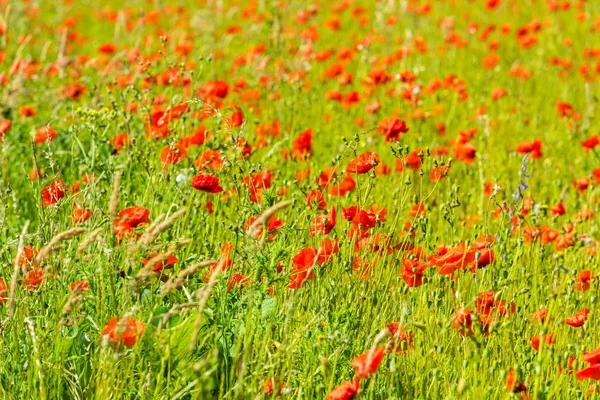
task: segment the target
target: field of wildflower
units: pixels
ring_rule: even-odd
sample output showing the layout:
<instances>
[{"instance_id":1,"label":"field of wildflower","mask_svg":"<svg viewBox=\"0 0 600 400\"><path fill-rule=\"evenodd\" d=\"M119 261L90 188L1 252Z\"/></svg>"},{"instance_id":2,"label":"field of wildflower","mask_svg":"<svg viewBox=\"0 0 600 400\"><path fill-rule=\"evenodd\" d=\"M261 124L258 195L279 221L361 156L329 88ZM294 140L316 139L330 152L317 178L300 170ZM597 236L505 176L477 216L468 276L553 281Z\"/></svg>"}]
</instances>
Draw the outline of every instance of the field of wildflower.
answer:
<instances>
[{"instance_id":1,"label":"field of wildflower","mask_svg":"<svg viewBox=\"0 0 600 400\"><path fill-rule=\"evenodd\" d=\"M599 223L600 151L600 0L350 0L314 1L268 0L163 0L99 1L0 0L0 397L14 399L457 399L568 399L600 397Z\"/></svg>"}]
</instances>

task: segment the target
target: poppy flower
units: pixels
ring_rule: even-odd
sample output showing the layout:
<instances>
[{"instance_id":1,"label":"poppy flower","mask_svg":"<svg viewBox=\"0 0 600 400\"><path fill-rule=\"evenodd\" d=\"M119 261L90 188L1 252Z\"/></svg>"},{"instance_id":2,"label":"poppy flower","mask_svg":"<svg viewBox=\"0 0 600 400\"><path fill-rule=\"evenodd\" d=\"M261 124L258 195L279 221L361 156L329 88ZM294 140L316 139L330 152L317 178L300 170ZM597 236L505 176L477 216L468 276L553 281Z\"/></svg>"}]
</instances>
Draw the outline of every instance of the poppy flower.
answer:
<instances>
[{"instance_id":1,"label":"poppy flower","mask_svg":"<svg viewBox=\"0 0 600 400\"><path fill-rule=\"evenodd\" d=\"M591 272L590 270L584 270L577 275L576 279L577 281L574 286L574 289L580 291L585 291L589 290L590 286L590 283L595 277Z\"/></svg>"},{"instance_id":2,"label":"poppy flower","mask_svg":"<svg viewBox=\"0 0 600 400\"><path fill-rule=\"evenodd\" d=\"M348 193L354 190L356 186L356 183L350 174L346 174L340 183L331 187L330 192L329 190L329 195L334 196L344 196Z\"/></svg>"},{"instance_id":3,"label":"poppy flower","mask_svg":"<svg viewBox=\"0 0 600 400\"><path fill-rule=\"evenodd\" d=\"M130 348L134 346L138 339L142 337L145 329L144 323L142 321L132 318L124 318L120 320L116 317L112 317L102 331L102 336L107 337L109 341L114 347L119 347L122 343L125 347Z\"/></svg>"},{"instance_id":4,"label":"poppy flower","mask_svg":"<svg viewBox=\"0 0 600 400\"><path fill-rule=\"evenodd\" d=\"M595 364L582 370L576 372L576 376L579 381L590 379L595 380L600 380L600 364Z\"/></svg>"},{"instance_id":5,"label":"poppy flower","mask_svg":"<svg viewBox=\"0 0 600 400\"><path fill-rule=\"evenodd\" d=\"M89 285L88 281L76 281L71 284L71 290L74 291L79 290L83 292L87 291L89 289Z\"/></svg>"},{"instance_id":6,"label":"poppy flower","mask_svg":"<svg viewBox=\"0 0 600 400\"><path fill-rule=\"evenodd\" d=\"M336 224L336 209L333 205L329 214L320 214L316 216L310 227L310 236L313 237L317 234L321 234L325 235L329 234Z\"/></svg>"},{"instance_id":7,"label":"poppy flower","mask_svg":"<svg viewBox=\"0 0 600 400\"><path fill-rule=\"evenodd\" d=\"M307 193L306 198L307 205L310 207L316 206L318 210L322 210L326 209L326 202L325 198L323 194L320 190L312 190Z\"/></svg>"},{"instance_id":8,"label":"poppy flower","mask_svg":"<svg viewBox=\"0 0 600 400\"><path fill-rule=\"evenodd\" d=\"M281 394L281 390L287 385L283 382L280 382L276 377L272 377L266 381L265 382L263 386L263 391L265 395L270 396L276 391L273 389L277 389L277 395L279 396Z\"/></svg>"},{"instance_id":9,"label":"poppy flower","mask_svg":"<svg viewBox=\"0 0 600 400\"><path fill-rule=\"evenodd\" d=\"M306 280L314 278L313 268L317 260L317 250L313 247L307 247L300 250L293 258L293 266L290 277L290 283L287 288L295 289L300 288Z\"/></svg>"},{"instance_id":10,"label":"poppy flower","mask_svg":"<svg viewBox=\"0 0 600 400\"><path fill-rule=\"evenodd\" d=\"M596 364L600 364L600 348L597 349L591 352L584 352L582 357L584 361L589 363L592 365Z\"/></svg>"},{"instance_id":11,"label":"poppy flower","mask_svg":"<svg viewBox=\"0 0 600 400\"><path fill-rule=\"evenodd\" d=\"M298 159L304 160L309 157L312 153L312 145L313 135L312 130L310 128L300 133L298 137L294 140L293 145L292 152L292 156Z\"/></svg>"},{"instance_id":12,"label":"poppy flower","mask_svg":"<svg viewBox=\"0 0 600 400\"><path fill-rule=\"evenodd\" d=\"M574 327L580 327L584 325L587 319L591 309L585 308L578 311L572 316L568 318L566 318L563 322L568 325Z\"/></svg>"},{"instance_id":13,"label":"poppy flower","mask_svg":"<svg viewBox=\"0 0 600 400\"><path fill-rule=\"evenodd\" d=\"M4 138L3 137L8 131L11 127L12 126L12 122L9 120L5 119L1 121L0 122L0 139Z\"/></svg>"},{"instance_id":14,"label":"poppy flower","mask_svg":"<svg viewBox=\"0 0 600 400\"><path fill-rule=\"evenodd\" d=\"M359 382L356 378L353 382L345 381L338 386L330 392L327 396L327 400L352 400L358 396Z\"/></svg>"},{"instance_id":15,"label":"poppy flower","mask_svg":"<svg viewBox=\"0 0 600 400\"><path fill-rule=\"evenodd\" d=\"M353 359L351 363L352 367L356 370L356 377L359 379L363 379L376 372L379 366L382 361L385 354L385 347L380 347L376 349L370 350L360 355Z\"/></svg>"},{"instance_id":16,"label":"poppy flower","mask_svg":"<svg viewBox=\"0 0 600 400\"><path fill-rule=\"evenodd\" d=\"M409 287L419 287L424 283L423 279L424 271L427 269L428 265L427 263L413 260L407 258L403 260L402 271L402 277Z\"/></svg>"},{"instance_id":17,"label":"poppy flower","mask_svg":"<svg viewBox=\"0 0 600 400\"><path fill-rule=\"evenodd\" d=\"M6 303L8 300L8 294L9 292L8 287L6 284L6 283L3 278L0 278L0 304L6 304Z\"/></svg>"},{"instance_id":18,"label":"poppy flower","mask_svg":"<svg viewBox=\"0 0 600 400\"><path fill-rule=\"evenodd\" d=\"M44 274L42 269L39 267L35 267L35 268L27 272L23 281L23 285L27 291L33 291L43 282L43 278Z\"/></svg>"},{"instance_id":19,"label":"poppy flower","mask_svg":"<svg viewBox=\"0 0 600 400\"><path fill-rule=\"evenodd\" d=\"M249 277L245 275L239 274L232 274L228 283L228 290L231 290L230 291L234 288L238 286L244 287L245 286L249 283Z\"/></svg>"},{"instance_id":20,"label":"poppy flower","mask_svg":"<svg viewBox=\"0 0 600 400\"><path fill-rule=\"evenodd\" d=\"M133 233L134 229L143 224L150 222L150 211L144 207L136 206L132 206L121 211L118 215L114 222L114 232L117 238L122 238Z\"/></svg>"},{"instance_id":21,"label":"poppy flower","mask_svg":"<svg viewBox=\"0 0 600 400\"><path fill-rule=\"evenodd\" d=\"M462 336L467 336L473 334L472 326L473 324L474 312L461 306L456 309L453 315L452 320L452 326L459 331Z\"/></svg>"},{"instance_id":22,"label":"poppy flower","mask_svg":"<svg viewBox=\"0 0 600 400\"><path fill-rule=\"evenodd\" d=\"M34 139L35 144L40 144L53 141L56 137L57 136L57 132L50 126L43 126L45 127L41 127L37 130L36 135Z\"/></svg>"},{"instance_id":23,"label":"poppy flower","mask_svg":"<svg viewBox=\"0 0 600 400\"><path fill-rule=\"evenodd\" d=\"M275 215L272 215L267 222L267 233L269 234L267 238L268 240L272 240L276 237L277 232L284 224L284 220L278 220ZM260 216L256 216L248 220L245 224L245 229L247 232L249 228ZM263 234L263 226L259 226L254 236L254 237L258 239L262 238Z\"/></svg>"},{"instance_id":24,"label":"poppy flower","mask_svg":"<svg viewBox=\"0 0 600 400\"><path fill-rule=\"evenodd\" d=\"M187 152L185 148L180 144L173 144L175 145L170 145L162 149L160 157L163 168L163 170L166 169L166 165L170 164L174 164L179 162L187 156Z\"/></svg>"},{"instance_id":25,"label":"poppy flower","mask_svg":"<svg viewBox=\"0 0 600 400\"><path fill-rule=\"evenodd\" d=\"M565 214L565 208L563 203L561 202L560 202L555 205L555 206L551 208L551 211L552 215L556 216L560 216Z\"/></svg>"},{"instance_id":26,"label":"poppy flower","mask_svg":"<svg viewBox=\"0 0 600 400\"><path fill-rule=\"evenodd\" d=\"M164 262L162 261L159 262L154 266L153 271L156 272L160 271L164 269L169 269L173 267L179 260L174 256L170 255ZM147 265L150 260L151 259L157 255L158 254L150 254L148 258L143 258L142 261L143 265Z\"/></svg>"},{"instance_id":27,"label":"poppy flower","mask_svg":"<svg viewBox=\"0 0 600 400\"><path fill-rule=\"evenodd\" d=\"M399 119L395 117L387 117L380 121L377 127L378 132L385 135L385 142L398 141L400 138L400 134L408 132L409 129L404 121Z\"/></svg>"},{"instance_id":28,"label":"poppy flower","mask_svg":"<svg viewBox=\"0 0 600 400\"><path fill-rule=\"evenodd\" d=\"M542 341L548 345L550 345L554 343L555 339L555 335L554 333L550 333L542 336L540 335L535 336L530 339L531 346L537 351L539 351L540 345Z\"/></svg>"},{"instance_id":29,"label":"poppy flower","mask_svg":"<svg viewBox=\"0 0 600 400\"><path fill-rule=\"evenodd\" d=\"M600 145L600 135L594 135L590 137L581 142L581 144L585 149L587 151L591 150Z\"/></svg>"},{"instance_id":30,"label":"poppy flower","mask_svg":"<svg viewBox=\"0 0 600 400\"><path fill-rule=\"evenodd\" d=\"M42 200L42 205L45 207L56 203L61 200L65 196L66 192L66 186L62 180L56 180L48 186L41 190Z\"/></svg>"},{"instance_id":31,"label":"poppy flower","mask_svg":"<svg viewBox=\"0 0 600 400\"><path fill-rule=\"evenodd\" d=\"M506 386L508 391L512 393L518 393L523 392L527 390L527 388L521 381L517 379L514 368L513 370L512 368L508 373L506 379Z\"/></svg>"},{"instance_id":32,"label":"poppy flower","mask_svg":"<svg viewBox=\"0 0 600 400\"><path fill-rule=\"evenodd\" d=\"M380 157L376 153L372 152L368 152L360 155L356 158L350 161L346 169L346 172L351 173L363 174L366 173L376 166L381 163Z\"/></svg>"},{"instance_id":33,"label":"poppy flower","mask_svg":"<svg viewBox=\"0 0 600 400\"><path fill-rule=\"evenodd\" d=\"M73 206L73 212L70 218L74 223L82 223L88 220L92 215L92 210L79 207L76 203Z\"/></svg>"},{"instance_id":34,"label":"poppy flower","mask_svg":"<svg viewBox=\"0 0 600 400\"><path fill-rule=\"evenodd\" d=\"M205 174L198 174L191 178L191 184L194 189L208 193L218 193L223 191L223 188L219 184L219 179L213 175Z\"/></svg>"},{"instance_id":35,"label":"poppy flower","mask_svg":"<svg viewBox=\"0 0 600 400\"><path fill-rule=\"evenodd\" d=\"M517 146L516 151L521 154L530 154L531 159L536 159L541 157L542 155L541 149L542 145L542 141L537 139L532 140L534 141L528 142L526 141L521 143Z\"/></svg>"}]
</instances>

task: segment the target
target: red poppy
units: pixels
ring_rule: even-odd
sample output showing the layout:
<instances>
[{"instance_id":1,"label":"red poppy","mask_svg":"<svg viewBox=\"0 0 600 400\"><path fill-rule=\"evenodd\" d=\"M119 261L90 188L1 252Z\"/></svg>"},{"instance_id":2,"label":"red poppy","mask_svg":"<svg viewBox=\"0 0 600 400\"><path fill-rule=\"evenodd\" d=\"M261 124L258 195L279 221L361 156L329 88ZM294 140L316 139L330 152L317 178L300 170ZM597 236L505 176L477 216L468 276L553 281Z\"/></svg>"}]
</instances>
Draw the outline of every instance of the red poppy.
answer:
<instances>
[{"instance_id":1,"label":"red poppy","mask_svg":"<svg viewBox=\"0 0 600 400\"><path fill-rule=\"evenodd\" d=\"M135 228L143 224L150 222L150 211L143 207L133 206L123 210L118 214L118 218L114 222L114 232L118 239L132 234Z\"/></svg>"},{"instance_id":2,"label":"red poppy","mask_svg":"<svg viewBox=\"0 0 600 400\"><path fill-rule=\"evenodd\" d=\"M310 227L310 236L313 237L317 234L321 234L325 235L329 234L336 224L336 209L333 205L329 214L320 214L316 216Z\"/></svg>"},{"instance_id":3,"label":"red poppy","mask_svg":"<svg viewBox=\"0 0 600 400\"><path fill-rule=\"evenodd\" d=\"M584 361L589 363L592 365L596 364L600 364L600 348L597 349L591 352L584 352L582 357Z\"/></svg>"},{"instance_id":4,"label":"red poppy","mask_svg":"<svg viewBox=\"0 0 600 400\"><path fill-rule=\"evenodd\" d=\"M452 326L456 329L458 329L460 334L464 336L472 335L473 333L472 327L473 323L474 312L472 310L462 307L458 307L455 311L452 318Z\"/></svg>"},{"instance_id":5,"label":"red poppy","mask_svg":"<svg viewBox=\"0 0 600 400\"><path fill-rule=\"evenodd\" d=\"M61 200L65 196L66 190L66 186L62 180L56 180L48 186L41 190L42 200L42 205L45 207L56 203Z\"/></svg>"},{"instance_id":6,"label":"red poppy","mask_svg":"<svg viewBox=\"0 0 600 400\"><path fill-rule=\"evenodd\" d=\"M300 288L305 281L314 277L313 268L317 260L317 250L313 247L307 247L300 250L300 252L293 257L293 266L290 277L290 283L287 288L295 289Z\"/></svg>"},{"instance_id":7,"label":"red poppy","mask_svg":"<svg viewBox=\"0 0 600 400\"><path fill-rule=\"evenodd\" d=\"M376 372L379 366L382 361L385 354L385 347L379 347L379 348L370 350L360 355L353 359L351 363L352 367L356 370L356 377L359 379L363 379Z\"/></svg>"},{"instance_id":8,"label":"red poppy","mask_svg":"<svg viewBox=\"0 0 600 400\"><path fill-rule=\"evenodd\" d=\"M579 381L590 379L595 380L600 380L600 364L595 364L582 370L576 372L576 376Z\"/></svg>"},{"instance_id":9,"label":"red poppy","mask_svg":"<svg viewBox=\"0 0 600 400\"><path fill-rule=\"evenodd\" d=\"M218 193L223 191L223 188L220 186L218 178L212 175L206 174L198 174L191 178L191 184L194 189L208 193Z\"/></svg>"},{"instance_id":10,"label":"red poppy","mask_svg":"<svg viewBox=\"0 0 600 400\"><path fill-rule=\"evenodd\" d=\"M312 153L312 143L313 135L312 130L310 128L300 133L298 137L293 141L292 155L296 158L303 160L309 157Z\"/></svg>"},{"instance_id":11,"label":"red poppy","mask_svg":"<svg viewBox=\"0 0 600 400\"><path fill-rule=\"evenodd\" d=\"M533 348L537 351L539 351L540 345L542 341L548 345L550 345L554 343L555 339L555 335L552 331L552 333L544 335L543 336L539 335L535 336L530 339L530 342Z\"/></svg>"},{"instance_id":12,"label":"red poppy","mask_svg":"<svg viewBox=\"0 0 600 400\"><path fill-rule=\"evenodd\" d=\"M0 278L0 304L6 304L6 303L8 300L8 294L9 292L8 287L6 284L6 283L3 278Z\"/></svg>"},{"instance_id":13,"label":"red poppy","mask_svg":"<svg viewBox=\"0 0 600 400\"><path fill-rule=\"evenodd\" d=\"M366 173L376 166L381 163L380 157L376 153L372 152L368 152L360 155L356 159L351 160L347 167L346 172L351 173L363 174Z\"/></svg>"},{"instance_id":14,"label":"red poppy","mask_svg":"<svg viewBox=\"0 0 600 400\"><path fill-rule=\"evenodd\" d=\"M506 379L506 386L508 391L514 393L518 393L523 392L527 390L527 388L520 380L519 381L515 375L515 371L516 370L512 369L508 372Z\"/></svg>"},{"instance_id":15,"label":"red poppy","mask_svg":"<svg viewBox=\"0 0 600 400\"><path fill-rule=\"evenodd\" d=\"M267 231L268 235L267 240L272 240L276 237L277 232L284 224L284 220L278 220L275 215L272 215L267 222ZM258 216L253 217L245 223L245 229L248 230L251 225L260 217ZM261 225L256 231L255 238L259 239L263 237L263 228Z\"/></svg>"},{"instance_id":16,"label":"red poppy","mask_svg":"<svg viewBox=\"0 0 600 400\"><path fill-rule=\"evenodd\" d=\"M145 328L144 324L142 321L132 318L125 318L120 320L116 317L112 317L102 331L102 336L108 337L109 341L113 346L118 347L122 344L126 347L129 348L133 347L138 339L143 335Z\"/></svg>"},{"instance_id":17,"label":"red poppy","mask_svg":"<svg viewBox=\"0 0 600 400\"><path fill-rule=\"evenodd\" d=\"M428 264L424 262L412 260L407 258L403 259L402 273L402 277L409 287L416 287L421 286L424 282L423 277L424 273L428 266Z\"/></svg>"},{"instance_id":18,"label":"red poppy","mask_svg":"<svg viewBox=\"0 0 600 400\"><path fill-rule=\"evenodd\" d=\"M600 145L600 135L594 135L590 137L581 142L582 146L584 147L586 151L593 149L599 145Z\"/></svg>"},{"instance_id":19,"label":"red poppy","mask_svg":"<svg viewBox=\"0 0 600 400\"><path fill-rule=\"evenodd\" d=\"M404 121L399 119L395 117L387 117L380 121L377 127L378 132L385 135L385 141L398 141L400 138L400 134L408 132L409 129Z\"/></svg>"},{"instance_id":20,"label":"red poppy","mask_svg":"<svg viewBox=\"0 0 600 400\"><path fill-rule=\"evenodd\" d=\"M351 400L358 396L359 382L356 378L353 382L345 381L338 386L329 393L326 400Z\"/></svg>"},{"instance_id":21,"label":"red poppy","mask_svg":"<svg viewBox=\"0 0 600 400\"><path fill-rule=\"evenodd\" d=\"M47 141L51 142L52 141L56 138L57 134L57 132L50 126L45 126L38 129L34 140L35 144L41 144L46 142Z\"/></svg>"},{"instance_id":22,"label":"red poppy","mask_svg":"<svg viewBox=\"0 0 600 400\"><path fill-rule=\"evenodd\" d=\"M580 327L584 325L587 319L591 309L585 308L578 311L572 316L568 318L566 318L563 322L568 325L574 327Z\"/></svg>"},{"instance_id":23,"label":"red poppy","mask_svg":"<svg viewBox=\"0 0 600 400\"><path fill-rule=\"evenodd\" d=\"M170 269L179 261L176 257L171 255L164 262L162 261L159 262L154 266L153 271L156 272L160 271L164 269ZM150 254L148 258L143 258L141 262L145 265L147 265L151 258L155 257L158 254Z\"/></svg>"},{"instance_id":24,"label":"red poppy","mask_svg":"<svg viewBox=\"0 0 600 400\"><path fill-rule=\"evenodd\" d=\"M590 270L585 270L581 272L576 277L577 281L574 286L574 289L580 291L585 291L589 290L590 286L590 283L595 277L591 272Z\"/></svg>"},{"instance_id":25,"label":"red poppy","mask_svg":"<svg viewBox=\"0 0 600 400\"><path fill-rule=\"evenodd\" d=\"M174 164L179 162L187 156L187 152L185 148L180 144L174 144L166 147L162 149L160 158L164 170L167 164Z\"/></svg>"},{"instance_id":26,"label":"red poppy","mask_svg":"<svg viewBox=\"0 0 600 400\"><path fill-rule=\"evenodd\" d=\"M74 291L79 290L83 292L87 291L89 289L89 285L88 281L76 281L71 284L71 290Z\"/></svg>"},{"instance_id":27,"label":"red poppy","mask_svg":"<svg viewBox=\"0 0 600 400\"><path fill-rule=\"evenodd\" d=\"M307 205L310 207L316 206L318 210L322 210L326 209L326 202L325 198L323 194L320 190L312 190L307 193L306 198Z\"/></svg>"},{"instance_id":28,"label":"red poppy","mask_svg":"<svg viewBox=\"0 0 600 400\"><path fill-rule=\"evenodd\" d=\"M517 146L516 151L521 154L529 153L532 159L540 158L542 155L541 149L542 145L542 141L537 139L532 140L534 141L528 142L523 142Z\"/></svg>"},{"instance_id":29,"label":"red poppy","mask_svg":"<svg viewBox=\"0 0 600 400\"><path fill-rule=\"evenodd\" d=\"M12 122L9 120L5 119L1 121L0 122L0 139L4 138L3 137L6 133L11 128Z\"/></svg>"},{"instance_id":30,"label":"red poppy","mask_svg":"<svg viewBox=\"0 0 600 400\"><path fill-rule=\"evenodd\" d=\"M92 215L92 210L79 207L76 203L73 206L73 212L70 218L74 223L82 223L88 220Z\"/></svg>"},{"instance_id":31,"label":"red poppy","mask_svg":"<svg viewBox=\"0 0 600 400\"><path fill-rule=\"evenodd\" d=\"M232 274L229 281L228 286L228 290L232 290L235 287L239 286L243 287L247 285L249 282L249 277L245 275L239 274Z\"/></svg>"},{"instance_id":32,"label":"red poppy","mask_svg":"<svg viewBox=\"0 0 600 400\"><path fill-rule=\"evenodd\" d=\"M28 291L32 291L36 289L43 281L43 277L44 275L43 270L39 267L35 267L35 268L27 272L23 281L23 285Z\"/></svg>"}]
</instances>

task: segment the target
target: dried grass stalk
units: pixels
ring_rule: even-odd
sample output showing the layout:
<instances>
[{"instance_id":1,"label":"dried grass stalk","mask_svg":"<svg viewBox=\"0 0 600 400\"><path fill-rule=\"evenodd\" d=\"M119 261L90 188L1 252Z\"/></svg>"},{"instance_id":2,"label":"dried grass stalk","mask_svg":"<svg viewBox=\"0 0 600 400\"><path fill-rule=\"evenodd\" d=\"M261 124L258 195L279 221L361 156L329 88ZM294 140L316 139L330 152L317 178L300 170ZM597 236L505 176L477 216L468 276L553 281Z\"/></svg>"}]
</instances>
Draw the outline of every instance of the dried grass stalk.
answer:
<instances>
[{"instance_id":1,"label":"dried grass stalk","mask_svg":"<svg viewBox=\"0 0 600 400\"><path fill-rule=\"evenodd\" d=\"M68 322L67 318L72 311L78 308L83 297L82 292L83 294L83 290L81 287L77 287L71 294L69 297L62 310L61 317L59 321L59 326L65 326Z\"/></svg>"},{"instance_id":2,"label":"dried grass stalk","mask_svg":"<svg viewBox=\"0 0 600 400\"><path fill-rule=\"evenodd\" d=\"M15 298L17 282L19 270L20 269L19 262L22 253L24 248L24 241L30 221L26 221L21 234L19 238L19 244L18 242L17 253L14 262L14 266L13 273L11 281L9 301L9 313L7 322L11 320L14 315L15 309Z\"/></svg>"},{"instance_id":3,"label":"dried grass stalk","mask_svg":"<svg viewBox=\"0 0 600 400\"><path fill-rule=\"evenodd\" d=\"M55 248L57 244L61 241L69 240L86 232L87 232L87 229L79 227L76 227L60 233L55 236L50 240L48 244L41 248L35 260L35 265L39 265Z\"/></svg>"},{"instance_id":4,"label":"dried grass stalk","mask_svg":"<svg viewBox=\"0 0 600 400\"><path fill-rule=\"evenodd\" d=\"M218 263L218 260L206 260L192 265L182 271L175 277L171 277L165 284L161 289L161 294L165 295L174 290L178 289L182 287L186 278L189 276L195 274L199 270L204 268Z\"/></svg>"},{"instance_id":5,"label":"dried grass stalk","mask_svg":"<svg viewBox=\"0 0 600 400\"><path fill-rule=\"evenodd\" d=\"M78 247L77 252L79 254L83 253L88 246L93 242L102 230L102 228L98 228L92 232L82 241Z\"/></svg>"},{"instance_id":6,"label":"dried grass stalk","mask_svg":"<svg viewBox=\"0 0 600 400\"><path fill-rule=\"evenodd\" d=\"M114 176L113 185L113 189L109 205L109 216L113 221L117 218L118 212L119 189L121 180L121 172L116 172Z\"/></svg>"},{"instance_id":7,"label":"dried grass stalk","mask_svg":"<svg viewBox=\"0 0 600 400\"><path fill-rule=\"evenodd\" d=\"M138 244L142 246L146 246L153 242L160 234L166 230L180 217L185 214L187 210L186 208L182 208L174 213L162 222L158 224L153 226L151 230L150 227L142 236L138 242Z\"/></svg>"},{"instance_id":8,"label":"dried grass stalk","mask_svg":"<svg viewBox=\"0 0 600 400\"><path fill-rule=\"evenodd\" d=\"M155 274L154 268L161 262L166 260L175 253L177 249L191 243L191 240L187 239L183 239L175 245L169 247L167 251L158 254L150 259L146 265L140 270L134 278L131 283L131 287L134 289L151 276Z\"/></svg>"},{"instance_id":9,"label":"dried grass stalk","mask_svg":"<svg viewBox=\"0 0 600 400\"><path fill-rule=\"evenodd\" d=\"M271 216L272 216L280 210L285 208L289 206L293 201L287 200L276 204L265 211L257 218L257 220L252 223L246 232L248 236L253 237L259 232L261 227L266 223L267 223Z\"/></svg>"}]
</instances>

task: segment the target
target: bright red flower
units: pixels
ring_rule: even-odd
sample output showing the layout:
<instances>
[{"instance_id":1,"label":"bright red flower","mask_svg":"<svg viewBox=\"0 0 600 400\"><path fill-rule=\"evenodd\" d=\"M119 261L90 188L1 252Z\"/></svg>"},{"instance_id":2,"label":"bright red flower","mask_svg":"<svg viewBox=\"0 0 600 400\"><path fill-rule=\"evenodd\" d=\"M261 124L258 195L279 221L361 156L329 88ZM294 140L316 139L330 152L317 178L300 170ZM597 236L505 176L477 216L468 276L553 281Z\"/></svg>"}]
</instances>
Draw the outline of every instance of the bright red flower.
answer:
<instances>
[{"instance_id":1,"label":"bright red flower","mask_svg":"<svg viewBox=\"0 0 600 400\"><path fill-rule=\"evenodd\" d=\"M46 207L52 204L54 204L61 200L65 196L66 190L66 186L62 180L56 180L51 184L43 189L41 190L42 198L42 206Z\"/></svg>"},{"instance_id":2,"label":"bright red flower","mask_svg":"<svg viewBox=\"0 0 600 400\"><path fill-rule=\"evenodd\" d=\"M345 381L337 387L330 392L327 397L327 400L351 400L358 396L359 382L356 378L353 382Z\"/></svg>"},{"instance_id":3,"label":"bright red flower","mask_svg":"<svg viewBox=\"0 0 600 400\"><path fill-rule=\"evenodd\" d=\"M8 294L9 292L8 287L6 284L6 283L3 278L0 278L0 304L6 304L6 303L8 300Z\"/></svg>"},{"instance_id":4,"label":"bright red flower","mask_svg":"<svg viewBox=\"0 0 600 400\"><path fill-rule=\"evenodd\" d=\"M170 145L162 149L160 158L164 170L168 164L174 164L179 162L186 157L187 157L187 153L186 148L179 144L173 144L175 145Z\"/></svg>"},{"instance_id":5,"label":"bright red flower","mask_svg":"<svg viewBox=\"0 0 600 400\"><path fill-rule=\"evenodd\" d=\"M356 158L350 161L346 169L346 172L351 173L363 174L366 173L376 166L381 163L380 157L374 152L368 152L360 155Z\"/></svg>"},{"instance_id":6,"label":"bright red flower","mask_svg":"<svg viewBox=\"0 0 600 400\"><path fill-rule=\"evenodd\" d=\"M580 327L584 325L587 319L591 309L585 308L578 311L572 316L568 318L566 318L563 322L568 325L574 327Z\"/></svg>"},{"instance_id":7,"label":"bright red flower","mask_svg":"<svg viewBox=\"0 0 600 400\"><path fill-rule=\"evenodd\" d=\"M534 141L528 142L523 142L518 145L516 149L517 153L524 154L529 153L532 159L540 158L542 155L541 149L542 145L542 141L537 139L532 140Z\"/></svg>"},{"instance_id":8,"label":"bright red flower","mask_svg":"<svg viewBox=\"0 0 600 400\"><path fill-rule=\"evenodd\" d=\"M550 333L542 336L538 335L531 338L530 342L533 348L537 351L539 351L540 345L542 341L548 345L550 345L554 343L555 339L555 335L554 333Z\"/></svg>"},{"instance_id":9,"label":"bright red flower","mask_svg":"<svg viewBox=\"0 0 600 400\"><path fill-rule=\"evenodd\" d=\"M50 126L45 126L38 129L34 140L35 144L41 144L46 142L47 141L51 142L52 141L56 138L57 134L57 132Z\"/></svg>"},{"instance_id":10,"label":"bright red flower","mask_svg":"<svg viewBox=\"0 0 600 400\"><path fill-rule=\"evenodd\" d=\"M385 354L385 347L379 347L379 348L370 350L358 356L352 360L351 365L355 368L356 372L356 377L359 379L363 379L376 372L379 366L382 361Z\"/></svg>"},{"instance_id":11,"label":"bright red flower","mask_svg":"<svg viewBox=\"0 0 600 400\"><path fill-rule=\"evenodd\" d=\"M527 388L521 381L516 378L514 369L512 369L508 372L506 380L506 386L508 391L514 393L518 393L523 392L527 390Z\"/></svg>"},{"instance_id":12,"label":"bright red flower","mask_svg":"<svg viewBox=\"0 0 600 400\"><path fill-rule=\"evenodd\" d=\"M116 317L112 317L102 331L102 336L107 336L110 342L113 346L118 347L122 344L126 347L129 348L133 347L138 339L142 337L145 329L144 323L139 320L131 318L125 318L120 320Z\"/></svg>"},{"instance_id":13,"label":"bright red flower","mask_svg":"<svg viewBox=\"0 0 600 400\"><path fill-rule=\"evenodd\" d=\"M412 260L407 258L403 259L402 273L402 277L409 287L416 287L421 286L424 282L423 277L424 273L428 266L428 264L424 262Z\"/></svg>"},{"instance_id":14,"label":"bright red flower","mask_svg":"<svg viewBox=\"0 0 600 400\"><path fill-rule=\"evenodd\" d=\"M456 329L458 329L460 334L464 336L472 335L473 333L472 327L473 323L474 312L472 310L462 307L458 307L455 311L452 318L452 326Z\"/></svg>"},{"instance_id":15,"label":"bright red flower","mask_svg":"<svg viewBox=\"0 0 600 400\"><path fill-rule=\"evenodd\" d=\"M220 186L218 177L212 175L206 174L198 174L191 178L191 184L194 189L208 193L218 193L223 191L223 188Z\"/></svg>"},{"instance_id":16,"label":"bright red flower","mask_svg":"<svg viewBox=\"0 0 600 400\"><path fill-rule=\"evenodd\" d=\"M73 206L73 212L70 218L74 223L82 223L88 220L92 215L92 210L79 207L76 203Z\"/></svg>"},{"instance_id":17,"label":"bright red flower","mask_svg":"<svg viewBox=\"0 0 600 400\"><path fill-rule=\"evenodd\" d=\"M574 286L574 289L580 291L585 291L589 290L590 286L590 283L595 277L591 272L590 270L585 270L581 272L576 277L577 281Z\"/></svg>"},{"instance_id":18,"label":"bright red flower","mask_svg":"<svg viewBox=\"0 0 600 400\"><path fill-rule=\"evenodd\" d=\"M293 259L293 267L291 272L289 288L296 289L301 287L306 280L314 278L313 268L317 260L317 250L313 247L307 247L300 250L300 251Z\"/></svg>"},{"instance_id":19,"label":"bright red flower","mask_svg":"<svg viewBox=\"0 0 600 400\"><path fill-rule=\"evenodd\" d=\"M326 202L325 198L323 194L320 190L312 190L307 193L306 198L307 206L312 207L316 205L317 209L321 210L325 210L326 208Z\"/></svg>"},{"instance_id":20,"label":"bright red flower","mask_svg":"<svg viewBox=\"0 0 600 400\"><path fill-rule=\"evenodd\" d=\"M71 284L71 290L74 291L79 290L82 292L84 292L88 290L89 289L89 285L88 281L76 281Z\"/></svg>"},{"instance_id":21,"label":"bright red flower","mask_svg":"<svg viewBox=\"0 0 600 400\"><path fill-rule=\"evenodd\" d=\"M576 376L579 381L590 379L595 380L600 380L600 364L595 364L582 370L576 372Z\"/></svg>"},{"instance_id":22,"label":"bright red flower","mask_svg":"<svg viewBox=\"0 0 600 400\"><path fill-rule=\"evenodd\" d=\"M313 237L317 234L321 234L325 235L329 234L336 224L336 209L333 205L329 214L320 214L316 216L310 227L310 237Z\"/></svg>"},{"instance_id":23,"label":"bright red flower","mask_svg":"<svg viewBox=\"0 0 600 400\"><path fill-rule=\"evenodd\" d=\"M399 119L395 117L387 117L380 121L377 127L378 132L385 135L385 141L398 141L400 138L400 134L408 132L409 129L404 121Z\"/></svg>"}]
</instances>

